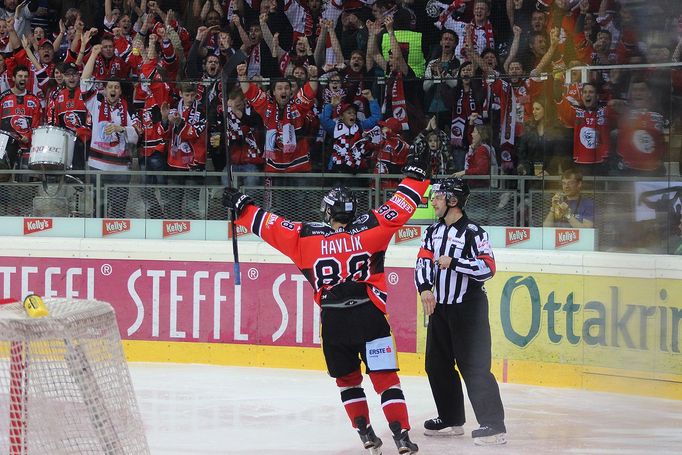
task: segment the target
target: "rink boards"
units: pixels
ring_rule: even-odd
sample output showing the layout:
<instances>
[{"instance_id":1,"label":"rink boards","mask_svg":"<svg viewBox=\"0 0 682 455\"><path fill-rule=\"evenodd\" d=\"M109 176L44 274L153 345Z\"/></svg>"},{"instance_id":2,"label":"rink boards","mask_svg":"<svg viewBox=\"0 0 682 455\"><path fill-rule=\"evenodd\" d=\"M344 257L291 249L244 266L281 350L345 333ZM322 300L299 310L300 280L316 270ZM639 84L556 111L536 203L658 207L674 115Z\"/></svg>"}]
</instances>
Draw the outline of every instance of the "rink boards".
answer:
<instances>
[{"instance_id":1,"label":"rink boards","mask_svg":"<svg viewBox=\"0 0 682 455\"><path fill-rule=\"evenodd\" d=\"M110 302L114 306L128 358L133 361L178 362L313 369L325 369L320 348L319 311L312 301L312 291L302 275L285 257L262 242L240 242L242 285L235 288L230 242L105 239L29 238L1 238L5 247L0 254L0 287L3 297L20 297L32 292L46 296L93 298ZM682 356L680 349L682 322L682 257L639 255L496 249L497 275L485 285L490 299L490 320L493 337L494 374L503 382L571 387L682 399ZM386 276L389 283L389 314L400 353L400 368L406 374L423 374L425 321L412 281L417 245L391 245L386 258Z\"/></svg>"}]
</instances>

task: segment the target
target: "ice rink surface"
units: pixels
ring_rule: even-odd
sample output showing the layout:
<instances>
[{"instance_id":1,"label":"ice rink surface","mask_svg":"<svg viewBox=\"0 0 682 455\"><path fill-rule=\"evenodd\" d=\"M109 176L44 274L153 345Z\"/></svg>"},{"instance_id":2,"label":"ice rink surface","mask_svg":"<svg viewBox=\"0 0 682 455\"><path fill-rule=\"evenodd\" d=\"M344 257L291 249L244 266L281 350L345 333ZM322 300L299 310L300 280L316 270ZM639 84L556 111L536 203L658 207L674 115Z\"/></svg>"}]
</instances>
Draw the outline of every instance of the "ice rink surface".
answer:
<instances>
[{"instance_id":1,"label":"ice rink surface","mask_svg":"<svg viewBox=\"0 0 682 455\"><path fill-rule=\"evenodd\" d=\"M341 406L338 390L333 380L324 373L311 371L194 365L131 363L130 368L152 455L277 454L367 455ZM401 376L402 386L406 396L412 425L411 439L418 444L422 455L453 455L638 454L682 454L682 401L678 401L613 394L509 384L501 384L509 442L504 446L476 447L469 433L478 426L468 401L465 436L445 438L425 437L422 432L423 421L436 415L427 379L423 377ZM368 397L373 427L384 442L384 455L398 454L381 411L378 397L365 376L365 390Z\"/></svg>"}]
</instances>

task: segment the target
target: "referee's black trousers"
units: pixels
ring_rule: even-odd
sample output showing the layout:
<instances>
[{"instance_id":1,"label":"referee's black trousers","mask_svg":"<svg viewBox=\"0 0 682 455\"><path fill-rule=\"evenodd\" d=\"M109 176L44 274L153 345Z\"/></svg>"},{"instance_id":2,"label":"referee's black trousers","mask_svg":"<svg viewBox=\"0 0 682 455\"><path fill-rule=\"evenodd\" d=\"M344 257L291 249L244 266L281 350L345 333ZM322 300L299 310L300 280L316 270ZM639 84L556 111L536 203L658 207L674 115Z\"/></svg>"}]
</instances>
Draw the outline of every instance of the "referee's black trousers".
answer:
<instances>
[{"instance_id":1,"label":"referee's black trousers","mask_svg":"<svg viewBox=\"0 0 682 455\"><path fill-rule=\"evenodd\" d=\"M505 431L503 406L500 397L498 384L491 371L491 339L488 312L488 302L485 293L481 292L476 297L459 304L437 304L434 312L429 319L427 332L426 353L426 370L439 416L447 423L454 425L462 425L465 421L464 401L460 373L466 385L467 392L479 424L493 427Z\"/></svg>"}]
</instances>

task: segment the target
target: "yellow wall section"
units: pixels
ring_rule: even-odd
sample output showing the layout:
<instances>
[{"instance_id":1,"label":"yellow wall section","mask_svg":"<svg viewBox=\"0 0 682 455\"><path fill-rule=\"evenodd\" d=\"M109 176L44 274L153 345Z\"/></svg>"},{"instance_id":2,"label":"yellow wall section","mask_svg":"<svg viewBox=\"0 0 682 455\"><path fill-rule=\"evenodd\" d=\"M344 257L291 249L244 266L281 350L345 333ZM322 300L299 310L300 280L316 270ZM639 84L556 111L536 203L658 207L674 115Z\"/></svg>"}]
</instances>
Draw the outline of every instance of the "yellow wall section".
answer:
<instances>
[{"instance_id":1,"label":"yellow wall section","mask_svg":"<svg viewBox=\"0 0 682 455\"><path fill-rule=\"evenodd\" d=\"M577 365L569 365L517 360L493 360L492 370L498 381L552 387L565 387L617 393L632 394L682 400L682 377L677 376L631 375L624 377L621 371L611 369L587 368ZM127 361L144 362L194 363L221 365L302 369L325 371L325 366L321 348L302 348L202 343L131 341L123 341ZM424 354L399 353L399 363L402 375L424 376Z\"/></svg>"}]
</instances>

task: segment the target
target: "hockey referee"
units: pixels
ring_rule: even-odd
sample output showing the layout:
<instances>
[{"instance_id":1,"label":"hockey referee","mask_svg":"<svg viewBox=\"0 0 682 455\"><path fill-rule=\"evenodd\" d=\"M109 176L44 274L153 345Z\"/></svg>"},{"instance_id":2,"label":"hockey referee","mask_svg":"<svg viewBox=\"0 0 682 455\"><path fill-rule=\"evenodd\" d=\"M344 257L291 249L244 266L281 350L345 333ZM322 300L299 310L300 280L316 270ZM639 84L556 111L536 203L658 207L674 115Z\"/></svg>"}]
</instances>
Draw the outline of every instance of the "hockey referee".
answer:
<instances>
[{"instance_id":1,"label":"hockey referee","mask_svg":"<svg viewBox=\"0 0 682 455\"><path fill-rule=\"evenodd\" d=\"M451 436L464 434L465 413L463 393L460 373L465 382L469 397L480 427L471 433L476 445L505 444L506 430L504 423L504 412L497 383L491 371L491 339L488 311L488 302L483 283L495 274L495 261L487 233L477 224L469 220L464 209L470 192L467 184L458 178L448 178L432 186L430 198L438 221L426 229L416 263L415 280L428 321L425 366L438 413L437 417L424 422L426 436Z\"/></svg>"}]
</instances>

